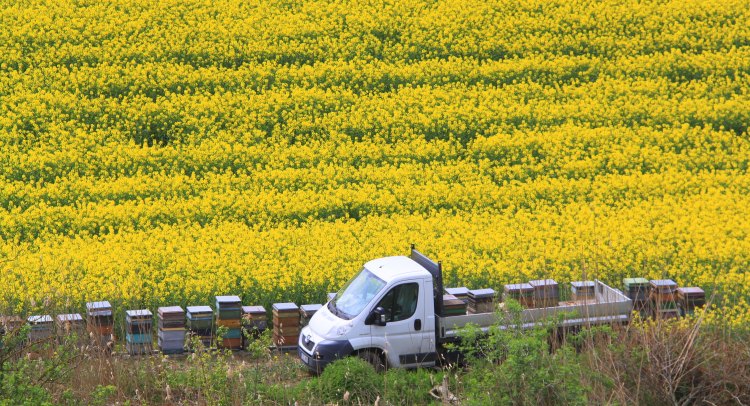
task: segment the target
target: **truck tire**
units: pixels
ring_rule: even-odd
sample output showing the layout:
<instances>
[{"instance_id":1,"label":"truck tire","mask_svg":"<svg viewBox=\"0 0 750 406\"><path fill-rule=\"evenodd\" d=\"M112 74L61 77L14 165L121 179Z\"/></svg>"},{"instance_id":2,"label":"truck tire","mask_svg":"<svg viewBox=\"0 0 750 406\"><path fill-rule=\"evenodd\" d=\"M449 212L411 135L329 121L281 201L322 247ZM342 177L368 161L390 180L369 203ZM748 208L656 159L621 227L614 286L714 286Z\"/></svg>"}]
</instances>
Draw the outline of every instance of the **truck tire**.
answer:
<instances>
[{"instance_id":1,"label":"truck tire","mask_svg":"<svg viewBox=\"0 0 750 406\"><path fill-rule=\"evenodd\" d=\"M378 351L374 350L363 350L358 353L357 356L370 364L374 367L377 372L384 372L387 368L387 364L383 357Z\"/></svg>"}]
</instances>

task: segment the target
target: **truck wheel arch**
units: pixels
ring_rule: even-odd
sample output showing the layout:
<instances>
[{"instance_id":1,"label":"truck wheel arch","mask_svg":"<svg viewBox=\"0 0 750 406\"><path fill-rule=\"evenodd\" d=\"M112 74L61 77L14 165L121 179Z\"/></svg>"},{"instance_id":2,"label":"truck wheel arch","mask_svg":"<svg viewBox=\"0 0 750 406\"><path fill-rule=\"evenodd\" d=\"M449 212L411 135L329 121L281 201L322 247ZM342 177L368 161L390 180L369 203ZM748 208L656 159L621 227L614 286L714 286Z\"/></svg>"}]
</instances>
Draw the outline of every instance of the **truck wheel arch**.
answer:
<instances>
[{"instance_id":1,"label":"truck wheel arch","mask_svg":"<svg viewBox=\"0 0 750 406\"><path fill-rule=\"evenodd\" d=\"M352 355L360 358L367 362L373 366L377 372L383 372L389 368L389 364L386 356L383 350L378 348L367 348L359 350L353 352Z\"/></svg>"}]
</instances>

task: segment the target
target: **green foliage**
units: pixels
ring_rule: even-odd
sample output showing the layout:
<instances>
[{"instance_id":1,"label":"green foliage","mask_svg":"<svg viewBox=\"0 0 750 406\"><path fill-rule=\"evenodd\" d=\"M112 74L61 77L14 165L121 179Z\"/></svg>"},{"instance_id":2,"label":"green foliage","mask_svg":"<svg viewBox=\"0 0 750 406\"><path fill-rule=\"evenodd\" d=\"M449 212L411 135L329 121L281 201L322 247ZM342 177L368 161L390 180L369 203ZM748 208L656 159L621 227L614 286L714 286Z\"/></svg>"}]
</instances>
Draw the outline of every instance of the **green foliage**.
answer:
<instances>
[{"instance_id":1,"label":"green foliage","mask_svg":"<svg viewBox=\"0 0 750 406\"><path fill-rule=\"evenodd\" d=\"M301 404L311 403L309 404L321 403L321 399L318 395L320 391L315 381L307 381L305 380L292 385L276 384L261 384L253 387L252 391L248 393L248 403L261 405L270 404L293 404L297 402Z\"/></svg>"},{"instance_id":2,"label":"green foliage","mask_svg":"<svg viewBox=\"0 0 750 406\"><path fill-rule=\"evenodd\" d=\"M272 329L267 329L262 332L258 331L257 328L253 327L249 330L243 327L242 331L244 336L247 341L246 351L250 354L252 358L259 359L263 358L266 359L270 358L271 354L270 349L272 342Z\"/></svg>"},{"instance_id":3,"label":"green foliage","mask_svg":"<svg viewBox=\"0 0 750 406\"><path fill-rule=\"evenodd\" d=\"M385 380L383 392L383 398L387 404L408 404L412 405L429 403L433 400L429 393L432 388L434 382L440 382L442 378L442 374L430 370L422 369L411 370L399 369L394 368L389 370L385 373Z\"/></svg>"},{"instance_id":4,"label":"green foliage","mask_svg":"<svg viewBox=\"0 0 750 406\"><path fill-rule=\"evenodd\" d=\"M227 327L223 326L218 326L215 333L216 337L217 344L220 348L223 344L224 336L226 335L229 330Z\"/></svg>"},{"instance_id":5,"label":"green foliage","mask_svg":"<svg viewBox=\"0 0 750 406\"><path fill-rule=\"evenodd\" d=\"M366 404L370 404L374 402L383 390L383 377L374 370L373 366L358 357L349 357L336 361L326 367L319 379L319 388L324 399L331 402L342 402L346 393L349 393L348 401L356 404L359 402Z\"/></svg>"},{"instance_id":6,"label":"green foliage","mask_svg":"<svg viewBox=\"0 0 750 406\"><path fill-rule=\"evenodd\" d=\"M95 406L99 405L103 406L109 404L110 404L110 399L116 392L116 387L112 385L105 385L107 386L98 385L92 393L90 401L90 405Z\"/></svg>"},{"instance_id":7,"label":"green foliage","mask_svg":"<svg viewBox=\"0 0 750 406\"><path fill-rule=\"evenodd\" d=\"M486 361L491 363L503 361L507 354L507 343L511 337L523 334L520 328L516 327L521 325L521 313L523 309L519 303L511 299L505 301L502 311L495 312L498 321L495 325L490 326L487 333L483 332L477 325L470 323L458 331L459 343L457 349L463 353L469 361Z\"/></svg>"},{"instance_id":8,"label":"green foliage","mask_svg":"<svg viewBox=\"0 0 750 406\"><path fill-rule=\"evenodd\" d=\"M583 348L591 345L597 342L615 337L617 336L610 325L601 325L599 326L592 326L581 330L573 334L567 335L566 341L577 348Z\"/></svg>"},{"instance_id":9,"label":"green foliage","mask_svg":"<svg viewBox=\"0 0 750 406\"><path fill-rule=\"evenodd\" d=\"M52 400L50 394L44 387L35 382L32 376L33 362L22 359L16 362L5 364L0 372L0 405L4 406L21 405L52 405Z\"/></svg>"},{"instance_id":10,"label":"green foliage","mask_svg":"<svg viewBox=\"0 0 750 406\"><path fill-rule=\"evenodd\" d=\"M80 354L75 345L78 338L74 336L64 340L60 345L51 340L36 342L28 342L30 326L24 324L22 327L3 336L0 348L0 405L43 405L52 404L53 400L48 388L49 384L64 380L75 366Z\"/></svg>"},{"instance_id":11,"label":"green foliage","mask_svg":"<svg viewBox=\"0 0 750 406\"><path fill-rule=\"evenodd\" d=\"M164 382L176 392L180 392L184 398L199 398L208 399L213 404L230 404L232 394L227 389L232 378L229 375L232 354L228 351L207 351L198 341L195 345L196 350L186 358L185 367L171 370L167 368L164 372Z\"/></svg>"},{"instance_id":12,"label":"green foliage","mask_svg":"<svg viewBox=\"0 0 750 406\"><path fill-rule=\"evenodd\" d=\"M501 404L524 405L553 404L585 404L587 390L581 379L583 373L577 356L574 350L566 344L552 353L549 345L550 329L554 324L526 330L522 329L521 316L522 307L510 299L502 311L497 313L498 322L485 333L475 325L470 325L459 332L460 342L458 349L467 356L470 363L469 369L464 378L467 401L472 404Z\"/></svg>"}]
</instances>

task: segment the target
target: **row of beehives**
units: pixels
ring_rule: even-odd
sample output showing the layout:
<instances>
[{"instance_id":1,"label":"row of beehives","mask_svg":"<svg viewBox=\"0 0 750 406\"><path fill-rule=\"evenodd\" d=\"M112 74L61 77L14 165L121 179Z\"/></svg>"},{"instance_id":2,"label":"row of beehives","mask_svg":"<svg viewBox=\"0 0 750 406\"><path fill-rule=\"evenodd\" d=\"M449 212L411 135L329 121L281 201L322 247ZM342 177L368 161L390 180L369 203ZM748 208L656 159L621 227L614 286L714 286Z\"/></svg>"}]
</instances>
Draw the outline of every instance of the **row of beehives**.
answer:
<instances>
[{"instance_id":1,"label":"row of beehives","mask_svg":"<svg viewBox=\"0 0 750 406\"><path fill-rule=\"evenodd\" d=\"M149 309L125 310L125 349L130 355L149 354L154 350L154 338L158 350L165 354L177 354L193 349L198 343L207 348L242 349L267 330L267 312L263 306L243 306L238 296L216 296L215 307L205 306L189 306L184 309L180 306L158 307L155 328L154 315ZM114 314L111 304L106 301L86 303L86 318L79 313L59 314L54 317L50 315L32 315L24 320L17 316L0 316L0 334L17 330L25 323L30 326L27 339L33 342L40 342L77 335L81 344L87 344L92 348L110 352L115 348ZM322 307L319 303L299 306L293 303L275 303L272 310L273 345L277 347L296 347L300 328L308 323L313 314Z\"/></svg>"},{"instance_id":2,"label":"row of beehives","mask_svg":"<svg viewBox=\"0 0 750 406\"><path fill-rule=\"evenodd\" d=\"M700 287L680 287L671 279L649 280L642 278L624 278L623 283L625 288L624 294L632 300L634 309L640 311L642 315L663 318L676 317L687 314L692 314L696 308L706 304L705 293ZM526 308L541 308L558 306L560 302L560 292L558 283L551 279L531 280L527 283L509 284L505 285L501 300L513 299ZM443 316L452 316L494 312L497 295L493 289L470 290L465 287L445 289ZM572 301L596 301L594 281L575 281L571 283Z\"/></svg>"},{"instance_id":3,"label":"row of beehives","mask_svg":"<svg viewBox=\"0 0 750 406\"><path fill-rule=\"evenodd\" d=\"M495 290L490 288L471 290L465 287L456 288L447 288L443 300L444 304L443 315L447 317L460 315L486 313L494 312L497 296ZM558 284L552 279L536 280L525 283L504 285L503 294L499 299L503 301L509 299L517 300L524 308L549 307L558 306L560 295ZM578 300L594 298L593 282L572 282L574 296L578 296Z\"/></svg>"},{"instance_id":4,"label":"row of beehives","mask_svg":"<svg viewBox=\"0 0 750 406\"><path fill-rule=\"evenodd\" d=\"M245 347L249 342L267 329L267 312L263 306L243 306L238 296L216 296L215 310L208 306L189 306L184 311L180 306L160 307L157 312L157 347L165 354L183 353L198 341L204 346L237 349ZM30 326L28 340L42 341L55 336L64 337L76 332L81 339L87 336L92 347L111 352L115 347L113 307L106 301L86 303L86 319L76 313L58 315L54 318L49 315L32 315L25 320ZM633 307L644 316L669 318L692 313L697 307L705 305L705 292L697 287L678 287L674 281L667 279L649 281L644 278L624 278L624 294L633 300ZM272 310L273 345L282 348L296 347L300 329L322 305L318 304L297 306L293 303L275 303ZM493 289L470 290L465 287L445 289L443 316L450 316L494 312L496 293ZM512 298L527 308L558 306L560 298L559 286L552 278L504 286L503 299ZM151 353L154 343L153 314L147 309L125 310L125 349L131 354ZM593 281L571 281L572 301L596 300ZM0 316L0 335L18 328L25 322L18 316Z\"/></svg>"},{"instance_id":5,"label":"row of beehives","mask_svg":"<svg viewBox=\"0 0 750 406\"><path fill-rule=\"evenodd\" d=\"M640 312L642 316L649 316L657 318L673 318L693 313L696 308L704 306L706 302L705 292L700 287L680 287L671 279L649 280L642 278L624 278L623 283L625 288L624 292L633 302L634 309Z\"/></svg>"}]
</instances>

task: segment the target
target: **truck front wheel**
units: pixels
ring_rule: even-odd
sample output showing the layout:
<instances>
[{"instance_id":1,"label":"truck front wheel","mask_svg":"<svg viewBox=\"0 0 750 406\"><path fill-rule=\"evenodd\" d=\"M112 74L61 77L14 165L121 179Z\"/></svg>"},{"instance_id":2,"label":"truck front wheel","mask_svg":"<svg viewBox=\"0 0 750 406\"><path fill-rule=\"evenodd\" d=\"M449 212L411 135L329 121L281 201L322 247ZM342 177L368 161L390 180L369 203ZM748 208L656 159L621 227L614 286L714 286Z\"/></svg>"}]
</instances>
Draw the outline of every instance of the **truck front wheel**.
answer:
<instances>
[{"instance_id":1,"label":"truck front wheel","mask_svg":"<svg viewBox=\"0 0 750 406\"><path fill-rule=\"evenodd\" d=\"M365 350L358 352L357 356L369 363L374 367L377 372L384 372L387 368L387 364L384 358L378 351L372 350Z\"/></svg>"}]
</instances>

